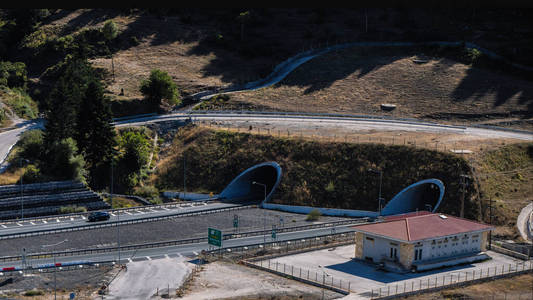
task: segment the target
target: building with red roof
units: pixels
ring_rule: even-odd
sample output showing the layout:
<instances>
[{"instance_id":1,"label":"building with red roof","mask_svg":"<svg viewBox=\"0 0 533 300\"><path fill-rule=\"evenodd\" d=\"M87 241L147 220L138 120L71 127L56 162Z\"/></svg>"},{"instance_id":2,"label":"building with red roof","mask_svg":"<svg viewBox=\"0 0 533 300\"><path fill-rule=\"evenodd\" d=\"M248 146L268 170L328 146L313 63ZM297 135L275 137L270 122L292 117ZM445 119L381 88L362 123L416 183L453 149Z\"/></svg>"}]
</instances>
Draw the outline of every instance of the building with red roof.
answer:
<instances>
[{"instance_id":1,"label":"building with red roof","mask_svg":"<svg viewBox=\"0 0 533 300\"><path fill-rule=\"evenodd\" d=\"M443 214L439 214L427 212L417 212L401 215L389 216L375 223L358 225L353 227L356 232L356 240L355 257L377 263L383 264L391 268L399 268L405 270L422 270L465 263L488 258L485 253L488 234L493 227L474 221Z\"/></svg>"}]
</instances>

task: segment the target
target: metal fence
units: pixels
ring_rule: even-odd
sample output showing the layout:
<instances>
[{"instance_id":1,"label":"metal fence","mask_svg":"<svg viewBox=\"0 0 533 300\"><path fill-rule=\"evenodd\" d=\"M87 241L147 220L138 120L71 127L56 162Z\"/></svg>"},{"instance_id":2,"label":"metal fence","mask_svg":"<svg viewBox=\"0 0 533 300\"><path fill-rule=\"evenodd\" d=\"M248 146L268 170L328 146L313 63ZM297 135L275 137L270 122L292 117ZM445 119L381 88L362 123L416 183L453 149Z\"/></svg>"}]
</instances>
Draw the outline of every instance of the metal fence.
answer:
<instances>
[{"instance_id":1,"label":"metal fence","mask_svg":"<svg viewBox=\"0 0 533 300\"><path fill-rule=\"evenodd\" d=\"M175 213L162 216L149 216L130 220L110 221L104 223L96 224L79 225L71 227L67 227L55 229L50 229L36 230L29 232L0 235L0 239L7 239L24 237L48 234L84 230L116 226L119 224L121 225L143 223L157 221L179 217L183 217L216 213L225 211L229 211L252 208L253 207L257 207L257 205L243 205L245 206L240 206L221 208L208 209L199 211Z\"/></svg>"},{"instance_id":2,"label":"metal fence","mask_svg":"<svg viewBox=\"0 0 533 300\"><path fill-rule=\"evenodd\" d=\"M504 264L464 271L459 271L439 276L429 277L418 279L405 280L403 283L391 284L381 288L371 290L370 295L370 299L384 299L415 294L422 292L427 292L436 291L445 288L456 287L468 284L497 279L513 275L525 274L532 271L532 261L518 262L515 264Z\"/></svg>"},{"instance_id":3,"label":"metal fence","mask_svg":"<svg viewBox=\"0 0 533 300\"><path fill-rule=\"evenodd\" d=\"M270 259L265 260L263 259L258 261L247 261L246 264L250 266L284 276L289 276L294 279L315 285L322 286L331 290L343 293L357 293L361 296L371 299L389 299L427 292L437 291L441 289L456 287L488 280L492 280L509 276L528 273L532 271L532 261L511 264L505 264L465 271L460 271L439 276L430 277L426 277L419 279L408 279L396 284L390 284L384 287L364 292L358 290L354 290L355 285L349 280L333 276L323 271L312 270L274 261Z\"/></svg>"},{"instance_id":4,"label":"metal fence","mask_svg":"<svg viewBox=\"0 0 533 300\"><path fill-rule=\"evenodd\" d=\"M403 146L408 146L423 149L460 154L467 154L471 151L477 151L484 147L501 145L502 141L488 141L481 145L478 140L444 141L440 142L434 139L429 140L428 136L408 132L401 135L390 133L386 136L381 133L373 134L374 133L363 134L356 132L348 132L340 130L337 132L314 129L294 129L286 130L261 127L257 125L251 126L245 122L240 123L228 121L217 121L193 119L193 123L216 129L239 133L250 133L262 135L267 135L282 138L296 138L300 139L324 142L368 144L377 144Z\"/></svg>"}]
</instances>

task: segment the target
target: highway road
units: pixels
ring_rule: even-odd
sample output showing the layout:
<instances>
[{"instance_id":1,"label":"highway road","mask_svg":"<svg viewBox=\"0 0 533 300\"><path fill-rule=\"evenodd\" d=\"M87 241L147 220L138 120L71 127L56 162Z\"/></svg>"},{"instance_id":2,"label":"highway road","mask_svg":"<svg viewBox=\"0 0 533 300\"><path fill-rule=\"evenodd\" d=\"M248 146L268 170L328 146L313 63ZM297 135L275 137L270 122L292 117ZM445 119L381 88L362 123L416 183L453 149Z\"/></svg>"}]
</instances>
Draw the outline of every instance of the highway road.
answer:
<instances>
[{"instance_id":1,"label":"highway road","mask_svg":"<svg viewBox=\"0 0 533 300\"><path fill-rule=\"evenodd\" d=\"M187 256L193 259L203 250L217 249L216 247L209 245L205 242L200 243L155 248L151 248L123 251L120 252L121 263L127 263L131 261L145 260L161 258L168 256L169 257ZM118 251L113 252L89 254L56 257L55 260L59 263L86 262L91 262L93 263L114 261L118 260ZM326 228L313 229L277 234L276 241L297 240L314 238L317 236L331 234L332 230L330 226ZM259 235L248 237L223 240L223 248L246 246L261 244L266 240L267 243L274 241L270 236ZM53 257L27 260L27 265L35 266L45 264L49 264L55 262ZM12 261L10 262L0 262L0 269L12 267L20 267L23 261ZM335 226L335 233L342 233L353 232L352 225Z\"/></svg>"},{"instance_id":2,"label":"highway road","mask_svg":"<svg viewBox=\"0 0 533 300\"><path fill-rule=\"evenodd\" d=\"M0 239L4 238L7 236L21 234L29 234L40 231L55 230L53 231L72 229L97 225L111 224L119 220L124 223L145 218L162 218L170 216L177 216L193 212L197 212L220 209L238 207L242 204L211 202L209 203L199 202L197 203L189 203L174 207L168 206L161 206L156 208L144 207L134 210L121 211L120 215L115 211L111 211L111 217L108 221L92 222L88 222L84 214L74 215L67 218L48 218L28 220L19 222L8 222L0 223Z\"/></svg>"}]
</instances>

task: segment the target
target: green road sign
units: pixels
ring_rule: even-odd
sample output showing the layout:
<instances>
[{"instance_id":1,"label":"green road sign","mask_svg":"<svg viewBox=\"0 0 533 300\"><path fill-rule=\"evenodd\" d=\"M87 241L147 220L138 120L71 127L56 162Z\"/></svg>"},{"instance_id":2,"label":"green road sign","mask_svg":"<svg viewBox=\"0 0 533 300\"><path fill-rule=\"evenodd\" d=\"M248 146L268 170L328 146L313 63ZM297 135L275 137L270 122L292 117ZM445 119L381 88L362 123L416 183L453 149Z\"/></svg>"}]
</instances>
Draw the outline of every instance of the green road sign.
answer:
<instances>
[{"instance_id":1,"label":"green road sign","mask_svg":"<svg viewBox=\"0 0 533 300\"><path fill-rule=\"evenodd\" d=\"M276 228L273 226L271 235L272 239L275 239L276 237Z\"/></svg>"},{"instance_id":2,"label":"green road sign","mask_svg":"<svg viewBox=\"0 0 533 300\"><path fill-rule=\"evenodd\" d=\"M233 227L237 228L239 225L238 226L239 222L238 215L235 215L234 218L233 223Z\"/></svg>"},{"instance_id":3,"label":"green road sign","mask_svg":"<svg viewBox=\"0 0 533 300\"><path fill-rule=\"evenodd\" d=\"M208 228L208 244L221 247L222 245L222 232L219 230L211 228Z\"/></svg>"}]
</instances>

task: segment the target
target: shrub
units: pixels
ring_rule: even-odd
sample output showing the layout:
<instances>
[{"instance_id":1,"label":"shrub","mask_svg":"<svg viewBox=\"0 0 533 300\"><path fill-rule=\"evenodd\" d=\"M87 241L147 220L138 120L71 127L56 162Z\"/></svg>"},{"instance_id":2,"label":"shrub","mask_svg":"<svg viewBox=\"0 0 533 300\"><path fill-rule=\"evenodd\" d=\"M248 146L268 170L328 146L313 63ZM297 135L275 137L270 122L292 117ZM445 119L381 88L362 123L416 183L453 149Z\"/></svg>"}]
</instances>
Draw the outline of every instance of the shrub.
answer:
<instances>
[{"instance_id":1,"label":"shrub","mask_svg":"<svg viewBox=\"0 0 533 300\"><path fill-rule=\"evenodd\" d=\"M25 64L21 62L0 62L0 86L3 86L11 88L17 88L26 89L27 81L27 73Z\"/></svg>"},{"instance_id":2,"label":"shrub","mask_svg":"<svg viewBox=\"0 0 533 300\"><path fill-rule=\"evenodd\" d=\"M62 214L76 213L87 212L87 208L83 206L71 205L67 206L64 206L60 207L59 212Z\"/></svg>"},{"instance_id":3,"label":"shrub","mask_svg":"<svg viewBox=\"0 0 533 300\"><path fill-rule=\"evenodd\" d=\"M44 135L42 130L38 129L34 130L29 130L23 133L18 143L21 149L21 156L26 159L34 161L41 159L44 148L43 142L44 140Z\"/></svg>"},{"instance_id":4,"label":"shrub","mask_svg":"<svg viewBox=\"0 0 533 300\"><path fill-rule=\"evenodd\" d=\"M313 210L309 212L306 218L306 221L315 221L319 219L321 215L320 211L317 209L313 209Z\"/></svg>"},{"instance_id":5,"label":"shrub","mask_svg":"<svg viewBox=\"0 0 533 300\"><path fill-rule=\"evenodd\" d=\"M118 33L118 27L114 21L110 20L106 21L102 29L102 32L104 36L107 40L111 40L117 37Z\"/></svg>"},{"instance_id":6,"label":"shrub","mask_svg":"<svg viewBox=\"0 0 533 300\"><path fill-rule=\"evenodd\" d=\"M173 81L171 77L165 72L157 69L153 69L148 79L143 81L140 88L141 93L154 105L159 105L162 100L166 100L170 104L176 105L180 103L180 97L179 92L176 85Z\"/></svg>"},{"instance_id":7,"label":"shrub","mask_svg":"<svg viewBox=\"0 0 533 300\"><path fill-rule=\"evenodd\" d=\"M39 296L44 295L44 292L42 290L32 289L33 290L26 291L24 294L24 296Z\"/></svg>"}]
</instances>

